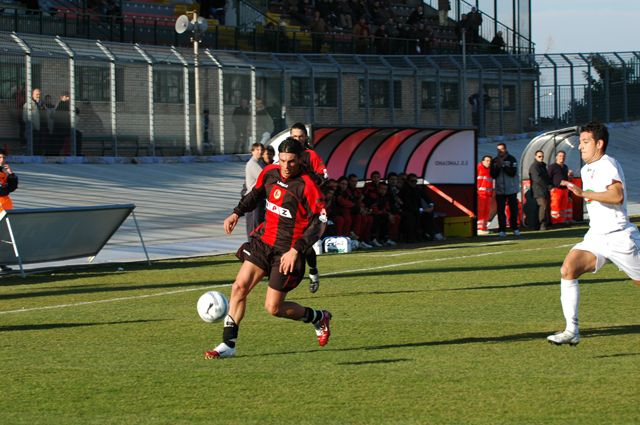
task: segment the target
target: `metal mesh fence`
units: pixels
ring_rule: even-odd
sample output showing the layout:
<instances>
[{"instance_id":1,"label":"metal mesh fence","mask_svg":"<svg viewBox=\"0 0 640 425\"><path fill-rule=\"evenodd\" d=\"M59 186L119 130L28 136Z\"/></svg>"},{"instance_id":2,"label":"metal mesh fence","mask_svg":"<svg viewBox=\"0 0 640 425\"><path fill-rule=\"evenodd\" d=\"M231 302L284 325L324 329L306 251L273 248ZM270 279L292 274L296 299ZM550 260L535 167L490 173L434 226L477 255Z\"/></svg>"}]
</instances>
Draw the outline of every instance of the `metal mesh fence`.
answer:
<instances>
[{"instance_id":1,"label":"metal mesh fence","mask_svg":"<svg viewBox=\"0 0 640 425\"><path fill-rule=\"evenodd\" d=\"M517 55L355 55L263 53L182 48L137 45L0 32L0 142L14 153L45 155L161 156L247 153L252 142L260 141L298 121L321 125L478 127L481 136L544 130L598 119L606 122L640 119L640 52L588 54ZM37 88L40 96L31 100Z\"/></svg>"}]
</instances>

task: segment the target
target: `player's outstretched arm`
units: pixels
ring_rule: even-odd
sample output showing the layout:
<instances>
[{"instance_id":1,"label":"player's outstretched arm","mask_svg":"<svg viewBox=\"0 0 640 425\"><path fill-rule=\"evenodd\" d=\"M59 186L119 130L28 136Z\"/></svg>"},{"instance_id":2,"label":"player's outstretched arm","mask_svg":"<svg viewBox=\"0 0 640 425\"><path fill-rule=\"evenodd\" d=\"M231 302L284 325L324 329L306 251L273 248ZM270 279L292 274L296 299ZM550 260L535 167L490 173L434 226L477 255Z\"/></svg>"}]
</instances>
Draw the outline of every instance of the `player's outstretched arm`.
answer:
<instances>
[{"instance_id":1,"label":"player's outstretched arm","mask_svg":"<svg viewBox=\"0 0 640 425\"><path fill-rule=\"evenodd\" d=\"M238 214L234 213L233 213L225 219L224 224L224 229L226 234L231 234L235 227L237 223L239 218Z\"/></svg>"},{"instance_id":2,"label":"player's outstretched arm","mask_svg":"<svg viewBox=\"0 0 640 425\"><path fill-rule=\"evenodd\" d=\"M607 188L605 192L586 192L574 184L564 180L560 184L565 186L577 196L593 200L598 202L615 205L619 205L623 203L624 199L624 192L622 184L620 181L614 180Z\"/></svg>"}]
</instances>

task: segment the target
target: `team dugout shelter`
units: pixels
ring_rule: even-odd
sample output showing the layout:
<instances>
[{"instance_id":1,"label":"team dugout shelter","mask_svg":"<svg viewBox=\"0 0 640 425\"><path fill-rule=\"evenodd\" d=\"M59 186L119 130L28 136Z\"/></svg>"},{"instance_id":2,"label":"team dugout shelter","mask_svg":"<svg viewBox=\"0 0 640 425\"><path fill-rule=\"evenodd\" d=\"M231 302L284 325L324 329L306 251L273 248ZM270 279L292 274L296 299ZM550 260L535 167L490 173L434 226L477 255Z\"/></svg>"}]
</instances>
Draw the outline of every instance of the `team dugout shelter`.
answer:
<instances>
[{"instance_id":1,"label":"team dugout shelter","mask_svg":"<svg viewBox=\"0 0 640 425\"><path fill-rule=\"evenodd\" d=\"M545 161L548 166L556 161L556 155L560 150L566 153L565 163L571 171L573 176L568 179L575 185L582 187L582 182L580 171L584 163L578 150L579 142L579 127L573 126L543 133L533 138L527 145L522 153L520 163L520 174L523 205L522 211L524 222L527 227L535 228L537 223L537 204L531 193L529 170L535 159L535 153L539 150L545 154ZM572 197L568 190L560 187L558 195L552 189L550 206L551 212L551 224L565 224L582 221L584 217L584 203L582 198Z\"/></svg>"},{"instance_id":2,"label":"team dugout shelter","mask_svg":"<svg viewBox=\"0 0 640 425\"><path fill-rule=\"evenodd\" d=\"M422 179L429 196L435 204L436 211L443 217L443 229L446 236L474 236L476 229L476 214L477 210L476 185L477 134L475 129L467 128L371 127L332 127L307 125L308 132L316 153L324 160L330 178L337 179L354 173L362 181L368 181L374 171L378 171L383 179L390 173L413 173ZM277 152L278 145L290 134L288 129L273 137L267 144L272 145Z\"/></svg>"}]
</instances>

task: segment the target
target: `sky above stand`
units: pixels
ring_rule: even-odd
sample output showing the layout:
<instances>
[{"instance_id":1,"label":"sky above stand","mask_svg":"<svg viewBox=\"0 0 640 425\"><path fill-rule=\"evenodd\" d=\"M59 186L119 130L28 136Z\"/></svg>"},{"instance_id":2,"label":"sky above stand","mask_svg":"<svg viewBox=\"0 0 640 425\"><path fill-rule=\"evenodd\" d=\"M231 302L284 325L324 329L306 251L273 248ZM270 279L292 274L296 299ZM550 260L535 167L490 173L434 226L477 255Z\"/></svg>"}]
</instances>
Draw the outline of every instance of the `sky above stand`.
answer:
<instances>
[{"instance_id":1,"label":"sky above stand","mask_svg":"<svg viewBox=\"0 0 640 425\"><path fill-rule=\"evenodd\" d=\"M532 37L536 47L536 53L616 52L635 51L640 51L640 0L531 0L532 6Z\"/></svg>"}]
</instances>

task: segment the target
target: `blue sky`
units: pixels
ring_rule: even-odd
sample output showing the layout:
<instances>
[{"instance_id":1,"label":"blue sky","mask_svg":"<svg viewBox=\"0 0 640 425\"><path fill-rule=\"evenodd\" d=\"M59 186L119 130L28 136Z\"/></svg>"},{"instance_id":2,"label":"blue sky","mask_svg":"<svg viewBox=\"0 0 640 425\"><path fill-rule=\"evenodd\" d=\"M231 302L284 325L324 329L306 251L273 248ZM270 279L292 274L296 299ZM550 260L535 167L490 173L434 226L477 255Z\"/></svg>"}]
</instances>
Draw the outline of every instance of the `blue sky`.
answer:
<instances>
[{"instance_id":1,"label":"blue sky","mask_svg":"<svg viewBox=\"0 0 640 425\"><path fill-rule=\"evenodd\" d=\"M640 51L640 0L532 0L532 30L533 40L536 44L536 53L554 53L630 51Z\"/></svg>"}]
</instances>

